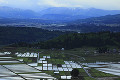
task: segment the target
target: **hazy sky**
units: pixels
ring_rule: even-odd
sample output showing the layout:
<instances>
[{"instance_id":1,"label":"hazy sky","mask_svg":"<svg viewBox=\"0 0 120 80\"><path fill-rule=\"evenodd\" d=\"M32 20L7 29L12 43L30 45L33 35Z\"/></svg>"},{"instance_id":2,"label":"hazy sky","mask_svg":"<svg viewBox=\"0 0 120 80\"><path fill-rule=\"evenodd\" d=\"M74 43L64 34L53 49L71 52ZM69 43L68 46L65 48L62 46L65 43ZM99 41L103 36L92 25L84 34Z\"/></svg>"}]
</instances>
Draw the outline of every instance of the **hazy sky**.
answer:
<instances>
[{"instance_id":1,"label":"hazy sky","mask_svg":"<svg viewBox=\"0 0 120 80\"><path fill-rule=\"evenodd\" d=\"M89 8L96 8L103 9L112 10L110 9L115 10L120 10L120 0L0 0L0 6L8 6L18 8L27 9L38 10L42 8L49 7L74 7Z\"/></svg>"}]
</instances>

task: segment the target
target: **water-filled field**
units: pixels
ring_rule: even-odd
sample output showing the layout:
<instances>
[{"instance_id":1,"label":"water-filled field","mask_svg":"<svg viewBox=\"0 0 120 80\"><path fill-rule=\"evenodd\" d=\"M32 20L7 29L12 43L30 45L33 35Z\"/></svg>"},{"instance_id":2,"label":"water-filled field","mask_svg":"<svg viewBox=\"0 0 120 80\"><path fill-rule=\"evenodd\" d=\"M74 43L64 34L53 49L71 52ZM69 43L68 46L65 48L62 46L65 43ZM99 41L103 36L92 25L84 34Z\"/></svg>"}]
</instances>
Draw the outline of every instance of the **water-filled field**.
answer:
<instances>
[{"instance_id":1,"label":"water-filled field","mask_svg":"<svg viewBox=\"0 0 120 80\"><path fill-rule=\"evenodd\" d=\"M104 62L88 63L84 63L85 59L82 57L75 55L71 54L59 53L47 53L37 52L39 53L31 52L22 52L24 53L18 52L14 53L14 55L10 52L4 52L0 53L0 67L3 73L1 73L1 79L5 79L6 80L10 79L15 80L20 79L18 80L27 79L35 79L33 80L42 79L52 79L50 80L57 79L71 79L71 72L74 68L78 69L80 73L79 75L84 77L85 80L95 80L102 77L115 77L120 76L119 71L120 73L120 70L119 63L108 62ZM6 72L6 69L8 73L4 73ZM13 78L11 77L14 76ZM17 79L12 79L15 78ZM5 77L6 76L8 77Z\"/></svg>"}]
</instances>

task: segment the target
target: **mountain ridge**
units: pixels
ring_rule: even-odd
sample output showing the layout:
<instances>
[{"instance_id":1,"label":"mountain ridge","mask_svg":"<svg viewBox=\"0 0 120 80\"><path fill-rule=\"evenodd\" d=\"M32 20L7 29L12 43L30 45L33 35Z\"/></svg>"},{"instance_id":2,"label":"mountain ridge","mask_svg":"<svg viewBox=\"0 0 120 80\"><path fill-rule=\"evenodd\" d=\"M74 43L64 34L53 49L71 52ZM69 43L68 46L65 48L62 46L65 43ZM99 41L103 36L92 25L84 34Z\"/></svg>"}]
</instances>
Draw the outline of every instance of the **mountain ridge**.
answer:
<instances>
[{"instance_id":1,"label":"mountain ridge","mask_svg":"<svg viewBox=\"0 0 120 80\"><path fill-rule=\"evenodd\" d=\"M77 23L81 23L79 22L84 23L98 23L111 24L116 24L114 23L119 24L120 24L120 14L115 14L117 15L108 15L99 17L95 17L84 19L80 19L73 22Z\"/></svg>"},{"instance_id":2,"label":"mountain ridge","mask_svg":"<svg viewBox=\"0 0 120 80\"><path fill-rule=\"evenodd\" d=\"M13 8L4 6L5 7L0 7L0 17L11 18L39 18L51 20L68 20L68 21L72 20L83 19L92 17L96 17L108 15L120 14L120 10L105 10L92 8L88 9L84 9L76 7L76 8L59 7L51 7L38 12L35 12L31 10L25 10L17 8ZM62 19L59 17L63 16L63 18ZM59 16L56 16L57 15Z\"/></svg>"}]
</instances>

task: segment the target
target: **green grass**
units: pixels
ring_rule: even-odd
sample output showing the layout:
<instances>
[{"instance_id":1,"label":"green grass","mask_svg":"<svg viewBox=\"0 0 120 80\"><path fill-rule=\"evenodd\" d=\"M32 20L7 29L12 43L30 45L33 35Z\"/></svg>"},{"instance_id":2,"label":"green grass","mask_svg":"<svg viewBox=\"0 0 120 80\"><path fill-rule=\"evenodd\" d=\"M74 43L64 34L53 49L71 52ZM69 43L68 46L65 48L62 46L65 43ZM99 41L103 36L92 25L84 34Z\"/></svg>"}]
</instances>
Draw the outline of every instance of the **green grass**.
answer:
<instances>
[{"instance_id":1,"label":"green grass","mask_svg":"<svg viewBox=\"0 0 120 80\"><path fill-rule=\"evenodd\" d=\"M38 66L43 66L43 64L39 63L38 62Z\"/></svg>"},{"instance_id":2,"label":"green grass","mask_svg":"<svg viewBox=\"0 0 120 80\"><path fill-rule=\"evenodd\" d=\"M65 64L63 59L48 59L48 61L47 59L48 63L57 64Z\"/></svg>"},{"instance_id":3,"label":"green grass","mask_svg":"<svg viewBox=\"0 0 120 80\"><path fill-rule=\"evenodd\" d=\"M89 77L84 77L84 80L97 80Z\"/></svg>"},{"instance_id":4,"label":"green grass","mask_svg":"<svg viewBox=\"0 0 120 80\"><path fill-rule=\"evenodd\" d=\"M89 74L90 72L92 76L95 77L115 77L115 75L110 74L99 71L94 69L90 69L89 72Z\"/></svg>"},{"instance_id":5,"label":"green grass","mask_svg":"<svg viewBox=\"0 0 120 80\"><path fill-rule=\"evenodd\" d=\"M79 72L85 72L84 69L80 68L79 69L78 68Z\"/></svg>"},{"instance_id":6,"label":"green grass","mask_svg":"<svg viewBox=\"0 0 120 80\"><path fill-rule=\"evenodd\" d=\"M13 57L16 59L24 59L22 60L26 63L30 63L33 62L31 58L27 57Z\"/></svg>"},{"instance_id":7,"label":"green grass","mask_svg":"<svg viewBox=\"0 0 120 80\"><path fill-rule=\"evenodd\" d=\"M65 75L67 76L71 75L69 71L64 71Z\"/></svg>"},{"instance_id":8,"label":"green grass","mask_svg":"<svg viewBox=\"0 0 120 80\"><path fill-rule=\"evenodd\" d=\"M66 74L65 73L64 71L60 71L60 73L59 73L61 76Z\"/></svg>"},{"instance_id":9,"label":"green grass","mask_svg":"<svg viewBox=\"0 0 120 80\"><path fill-rule=\"evenodd\" d=\"M85 67L87 67L89 66L83 65L81 66Z\"/></svg>"},{"instance_id":10,"label":"green grass","mask_svg":"<svg viewBox=\"0 0 120 80\"><path fill-rule=\"evenodd\" d=\"M90 47L85 47L81 48L77 48L69 50L62 51L64 52L63 53L67 54L65 53L70 54L74 54L85 58L86 60L82 62L86 63L84 62L89 63L93 63L97 61L102 62L116 62L120 61L120 55L119 54L115 54L103 53L104 54L99 53L95 54L94 51L96 51L96 48ZM112 47L108 48L111 49L111 50L115 48L118 49L116 47L110 48ZM86 52L87 51L89 52Z\"/></svg>"},{"instance_id":11,"label":"green grass","mask_svg":"<svg viewBox=\"0 0 120 80\"><path fill-rule=\"evenodd\" d=\"M87 56L83 57L87 60L84 62L92 63L97 62L95 61L104 62L116 62L120 61L120 55L116 54L98 54L100 55L95 55Z\"/></svg>"},{"instance_id":12,"label":"green grass","mask_svg":"<svg viewBox=\"0 0 120 80\"><path fill-rule=\"evenodd\" d=\"M0 65L10 65L21 64L25 64L23 63L0 63Z\"/></svg>"}]
</instances>

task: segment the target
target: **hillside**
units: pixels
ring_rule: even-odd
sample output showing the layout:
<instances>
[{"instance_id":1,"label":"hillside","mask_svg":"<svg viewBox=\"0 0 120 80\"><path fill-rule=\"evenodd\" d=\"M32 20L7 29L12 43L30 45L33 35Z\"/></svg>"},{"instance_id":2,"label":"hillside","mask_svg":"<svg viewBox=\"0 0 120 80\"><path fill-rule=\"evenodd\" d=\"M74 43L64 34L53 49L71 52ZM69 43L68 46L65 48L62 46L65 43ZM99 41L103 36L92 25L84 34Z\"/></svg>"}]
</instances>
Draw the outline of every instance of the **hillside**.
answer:
<instances>
[{"instance_id":1,"label":"hillside","mask_svg":"<svg viewBox=\"0 0 120 80\"><path fill-rule=\"evenodd\" d=\"M56 27L57 26L48 27L45 29L49 28L48 29L60 30L69 31L74 31L82 33L90 32L94 32L107 31L116 32L120 32L120 14L116 14L118 15L109 15L100 17L96 17L84 19L81 19L73 21L68 22L66 26L62 26Z\"/></svg>"},{"instance_id":2,"label":"hillside","mask_svg":"<svg viewBox=\"0 0 120 80\"><path fill-rule=\"evenodd\" d=\"M85 47L97 47L95 48L99 47L114 46L120 47L120 33L103 32L102 32L97 32L99 33L85 33L81 34L75 33L63 35L58 37L51 40L50 40L33 45L35 46L39 46L40 48L47 49L55 48L59 49L63 48L68 49L78 48Z\"/></svg>"},{"instance_id":3,"label":"hillside","mask_svg":"<svg viewBox=\"0 0 120 80\"><path fill-rule=\"evenodd\" d=\"M120 14L115 14L117 15L109 15L100 17L96 17L84 19L78 20L74 22L76 23L98 23L111 24L120 24Z\"/></svg>"},{"instance_id":4,"label":"hillside","mask_svg":"<svg viewBox=\"0 0 120 80\"><path fill-rule=\"evenodd\" d=\"M32 28L26 27L0 27L0 45L6 45L14 43L23 42L29 42L27 43L31 42L35 42L49 40L63 34L65 34L65 32L56 31L52 31L44 30L39 28L35 28L31 27Z\"/></svg>"},{"instance_id":5,"label":"hillside","mask_svg":"<svg viewBox=\"0 0 120 80\"><path fill-rule=\"evenodd\" d=\"M65 31L74 31L79 33L83 33L96 32L106 31L115 32L120 32L120 27L119 23L116 27L116 24L114 27L114 23L112 26L110 25L103 24L105 25L101 24L98 24L100 23L96 24L92 23L93 24L89 23L71 23L65 26L58 26L60 27L56 26L52 26L44 27L44 29L54 30Z\"/></svg>"}]
</instances>

